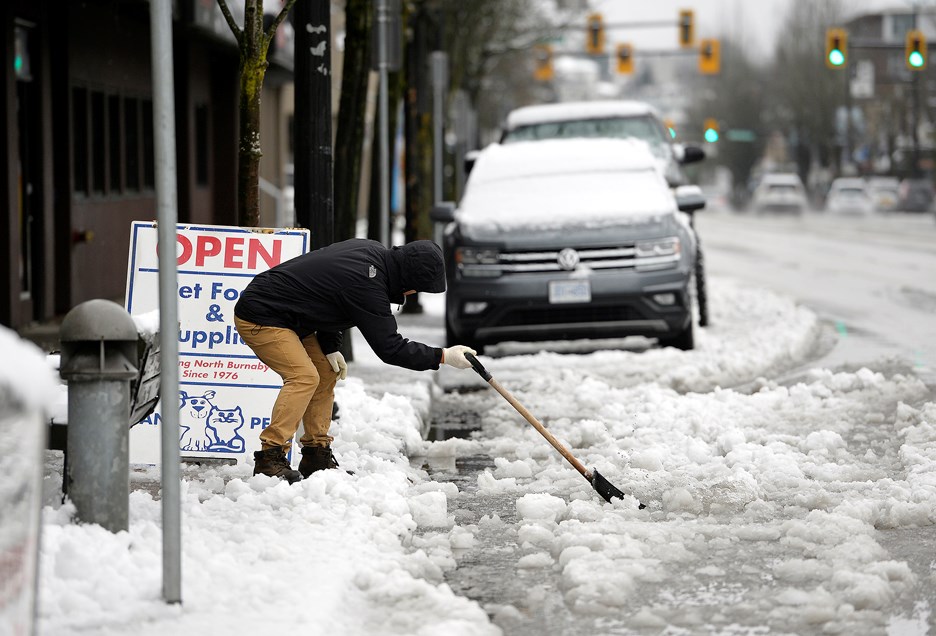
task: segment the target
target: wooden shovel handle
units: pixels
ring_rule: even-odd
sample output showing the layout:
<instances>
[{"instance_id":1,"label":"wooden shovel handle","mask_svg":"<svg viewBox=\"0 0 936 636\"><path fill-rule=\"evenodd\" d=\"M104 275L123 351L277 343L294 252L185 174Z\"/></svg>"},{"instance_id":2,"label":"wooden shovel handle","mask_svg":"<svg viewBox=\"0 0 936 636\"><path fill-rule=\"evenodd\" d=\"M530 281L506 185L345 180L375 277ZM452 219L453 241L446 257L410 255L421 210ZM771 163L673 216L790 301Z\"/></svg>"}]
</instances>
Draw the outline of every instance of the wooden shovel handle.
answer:
<instances>
[{"instance_id":1,"label":"wooden shovel handle","mask_svg":"<svg viewBox=\"0 0 936 636\"><path fill-rule=\"evenodd\" d=\"M525 408L511 393L501 386L472 354L467 353L466 357L476 372L485 380L513 406L564 458L588 480L592 481L592 476L582 463L575 458L545 427L542 423Z\"/></svg>"},{"instance_id":2,"label":"wooden shovel handle","mask_svg":"<svg viewBox=\"0 0 936 636\"><path fill-rule=\"evenodd\" d=\"M557 451L561 453L570 464L587 479L591 482L591 475L584 465L573 456L570 451L565 448L532 414L492 377L488 382L496 390L548 441Z\"/></svg>"}]
</instances>

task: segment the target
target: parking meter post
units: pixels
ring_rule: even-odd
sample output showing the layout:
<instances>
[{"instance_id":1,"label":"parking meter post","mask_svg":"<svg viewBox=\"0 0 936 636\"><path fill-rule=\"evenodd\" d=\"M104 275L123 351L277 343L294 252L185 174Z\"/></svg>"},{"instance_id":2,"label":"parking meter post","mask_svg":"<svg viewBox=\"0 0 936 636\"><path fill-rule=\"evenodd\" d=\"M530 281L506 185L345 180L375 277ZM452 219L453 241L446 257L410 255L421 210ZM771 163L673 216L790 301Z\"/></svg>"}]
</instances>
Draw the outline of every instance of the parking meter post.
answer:
<instances>
[{"instance_id":1,"label":"parking meter post","mask_svg":"<svg viewBox=\"0 0 936 636\"><path fill-rule=\"evenodd\" d=\"M137 373L136 367L138 334L132 318L121 306L110 301L98 299L79 304L67 314L60 327L61 353L60 375L68 384L67 470L65 476L69 496L76 508L77 518L83 522L98 524L112 532L128 530L129 490L129 441L130 383Z\"/></svg>"}]
</instances>

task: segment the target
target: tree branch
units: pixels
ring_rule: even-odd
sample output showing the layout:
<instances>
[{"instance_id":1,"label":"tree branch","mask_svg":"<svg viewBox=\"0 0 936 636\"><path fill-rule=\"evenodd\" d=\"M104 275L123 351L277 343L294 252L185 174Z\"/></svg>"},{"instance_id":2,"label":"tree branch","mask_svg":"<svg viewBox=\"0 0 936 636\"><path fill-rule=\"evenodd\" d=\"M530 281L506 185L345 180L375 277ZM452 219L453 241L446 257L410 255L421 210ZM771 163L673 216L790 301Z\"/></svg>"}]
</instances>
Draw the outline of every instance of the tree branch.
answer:
<instances>
[{"instance_id":1,"label":"tree branch","mask_svg":"<svg viewBox=\"0 0 936 636\"><path fill-rule=\"evenodd\" d=\"M268 40L272 39L277 29L294 5L297 0L287 0L280 12L268 29L265 35Z\"/></svg>"},{"instance_id":2,"label":"tree branch","mask_svg":"<svg viewBox=\"0 0 936 636\"><path fill-rule=\"evenodd\" d=\"M234 19L227 4L226 0L217 0L220 9L228 25L240 46L242 43L243 33L242 29L239 28Z\"/></svg>"}]
</instances>

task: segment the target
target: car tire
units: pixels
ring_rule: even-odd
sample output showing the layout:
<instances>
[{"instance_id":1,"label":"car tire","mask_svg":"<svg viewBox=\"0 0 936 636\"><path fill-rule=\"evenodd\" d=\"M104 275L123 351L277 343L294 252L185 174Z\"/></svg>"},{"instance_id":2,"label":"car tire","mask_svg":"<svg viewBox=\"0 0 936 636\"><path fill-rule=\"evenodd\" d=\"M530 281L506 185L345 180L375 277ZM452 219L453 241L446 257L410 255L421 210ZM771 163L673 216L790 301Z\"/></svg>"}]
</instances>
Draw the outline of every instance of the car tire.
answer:
<instances>
[{"instance_id":1,"label":"car tire","mask_svg":"<svg viewBox=\"0 0 936 636\"><path fill-rule=\"evenodd\" d=\"M675 336L668 338L661 338L657 340L660 347L673 347L685 351L694 350L694 322L690 320L687 327L680 333Z\"/></svg>"},{"instance_id":2,"label":"car tire","mask_svg":"<svg viewBox=\"0 0 936 636\"><path fill-rule=\"evenodd\" d=\"M697 256L695 268L696 298L698 313L698 326L705 327L709 325L709 316L707 302L707 296L706 281L704 267L704 254L697 242Z\"/></svg>"}]
</instances>

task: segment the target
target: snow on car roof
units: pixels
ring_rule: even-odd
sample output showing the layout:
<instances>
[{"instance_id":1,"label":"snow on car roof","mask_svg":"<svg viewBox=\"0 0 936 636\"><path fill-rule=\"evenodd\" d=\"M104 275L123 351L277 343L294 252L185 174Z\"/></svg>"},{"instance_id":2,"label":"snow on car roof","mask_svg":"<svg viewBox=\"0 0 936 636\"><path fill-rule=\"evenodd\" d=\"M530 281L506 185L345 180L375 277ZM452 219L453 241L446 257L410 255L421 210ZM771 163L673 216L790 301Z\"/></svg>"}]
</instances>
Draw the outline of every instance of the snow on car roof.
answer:
<instances>
[{"instance_id":1,"label":"snow on car roof","mask_svg":"<svg viewBox=\"0 0 936 636\"><path fill-rule=\"evenodd\" d=\"M536 175L565 174L579 172L644 170L656 168L658 163L648 144L644 141L630 138L625 139L603 138L571 138L567 139L555 139L509 144L493 144L485 148L478 156L469 178L471 184L495 180L513 179Z\"/></svg>"},{"instance_id":2,"label":"snow on car roof","mask_svg":"<svg viewBox=\"0 0 936 636\"><path fill-rule=\"evenodd\" d=\"M480 228L601 226L631 222L646 216L676 213L675 201L646 143L631 139L562 139L489 146L481 153L471 174L456 215L462 225Z\"/></svg>"},{"instance_id":3,"label":"snow on car roof","mask_svg":"<svg viewBox=\"0 0 936 636\"><path fill-rule=\"evenodd\" d=\"M518 127L544 122L565 121L623 116L635 116L649 114L657 112L648 104L643 102L626 100L610 100L606 101L573 102L536 105L518 108L508 114L505 125L506 130L512 130Z\"/></svg>"},{"instance_id":4,"label":"snow on car roof","mask_svg":"<svg viewBox=\"0 0 936 636\"><path fill-rule=\"evenodd\" d=\"M803 183L797 174L791 173L770 173L763 176L762 183L769 184L782 184L799 185Z\"/></svg>"}]
</instances>

